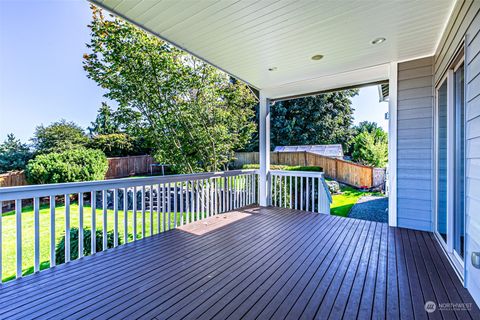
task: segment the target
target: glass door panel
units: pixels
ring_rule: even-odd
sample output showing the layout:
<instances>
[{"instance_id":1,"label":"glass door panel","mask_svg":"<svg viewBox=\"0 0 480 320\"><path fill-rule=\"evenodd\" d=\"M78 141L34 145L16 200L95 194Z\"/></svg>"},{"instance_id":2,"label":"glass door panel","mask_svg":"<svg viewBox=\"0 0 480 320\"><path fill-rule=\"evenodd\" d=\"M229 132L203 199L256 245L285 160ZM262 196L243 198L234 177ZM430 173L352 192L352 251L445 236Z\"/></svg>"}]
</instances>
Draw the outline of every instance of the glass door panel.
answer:
<instances>
[{"instance_id":1,"label":"glass door panel","mask_svg":"<svg viewBox=\"0 0 480 320\"><path fill-rule=\"evenodd\" d=\"M437 129L437 144L438 148L437 163L437 210L436 229L445 242L447 242L447 115L448 111L447 102L447 80L445 80L438 90L437 97L437 110L438 114Z\"/></svg>"},{"instance_id":2,"label":"glass door panel","mask_svg":"<svg viewBox=\"0 0 480 320\"><path fill-rule=\"evenodd\" d=\"M454 132L455 136L455 143L454 190L453 234L453 248L463 261L464 257L465 222L465 203L464 199L465 193L465 108L464 89L465 85L464 80L464 66L463 62L454 73L454 88L455 120L454 122L455 128Z\"/></svg>"}]
</instances>

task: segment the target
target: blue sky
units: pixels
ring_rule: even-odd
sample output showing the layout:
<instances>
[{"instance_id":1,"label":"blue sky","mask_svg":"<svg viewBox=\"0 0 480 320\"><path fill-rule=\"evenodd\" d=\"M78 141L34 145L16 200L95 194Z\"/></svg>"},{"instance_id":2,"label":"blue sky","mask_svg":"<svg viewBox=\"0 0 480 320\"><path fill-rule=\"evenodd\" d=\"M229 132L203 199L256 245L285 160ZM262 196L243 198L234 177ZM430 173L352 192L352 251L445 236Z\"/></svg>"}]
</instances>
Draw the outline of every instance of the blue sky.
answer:
<instances>
[{"instance_id":1,"label":"blue sky","mask_svg":"<svg viewBox=\"0 0 480 320\"><path fill-rule=\"evenodd\" d=\"M88 25L91 16L88 2L83 0L43 1L0 0L0 141L3 141L8 133L13 133L24 142L30 139L37 125L50 123L63 118L77 123L85 129L94 118L102 101L107 101L102 96L104 92L91 80L87 78L82 66L82 57L86 50L85 44L89 39ZM383 119L388 107L387 103L378 103L378 92L376 87L360 89L360 95L353 99L355 111L355 123L365 120L376 121L386 129L388 123Z\"/></svg>"}]
</instances>

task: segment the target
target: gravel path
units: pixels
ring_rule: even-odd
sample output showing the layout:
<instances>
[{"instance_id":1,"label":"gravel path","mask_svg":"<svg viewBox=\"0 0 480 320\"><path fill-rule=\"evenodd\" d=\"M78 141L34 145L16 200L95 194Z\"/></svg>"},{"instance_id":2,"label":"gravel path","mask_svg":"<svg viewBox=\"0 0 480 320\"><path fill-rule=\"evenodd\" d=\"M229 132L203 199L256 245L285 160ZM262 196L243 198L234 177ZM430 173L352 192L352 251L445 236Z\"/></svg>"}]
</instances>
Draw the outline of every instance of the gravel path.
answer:
<instances>
[{"instance_id":1,"label":"gravel path","mask_svg":"<svg viewBox=\"0 0 480 320\"><path fill-rule=\"evenodd\" d=\"M370 196L362 196L358 201L352 208L349 213L349 217L354 218L373 221L382 222L388 222L388 197Z\"/></svg>"}]
</instances>

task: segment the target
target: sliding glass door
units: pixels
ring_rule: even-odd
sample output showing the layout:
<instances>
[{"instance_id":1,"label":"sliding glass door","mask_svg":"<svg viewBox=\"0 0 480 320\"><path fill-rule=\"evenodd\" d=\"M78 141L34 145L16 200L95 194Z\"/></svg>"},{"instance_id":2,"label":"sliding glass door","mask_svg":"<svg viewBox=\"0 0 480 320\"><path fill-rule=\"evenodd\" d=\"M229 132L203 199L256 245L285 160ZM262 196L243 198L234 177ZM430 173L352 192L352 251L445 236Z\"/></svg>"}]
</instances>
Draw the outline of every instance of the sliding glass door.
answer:
<instances>
[{"instance_id":1,"label":"sliding glass door","mask_svg":"<svg viewBox=\"0 0 480 320\"><path fill-rule=\"evenodd\" d=\"M465 245L465 77L463 57L459 54L459 57L449 70L447 74L436 90L436 124L435 128L436 162L436 212L435 227L441 241L454 262L456 262L458 271L462 272L463 261L465 253L464 249Z\"/></svg>"}]
</instances>

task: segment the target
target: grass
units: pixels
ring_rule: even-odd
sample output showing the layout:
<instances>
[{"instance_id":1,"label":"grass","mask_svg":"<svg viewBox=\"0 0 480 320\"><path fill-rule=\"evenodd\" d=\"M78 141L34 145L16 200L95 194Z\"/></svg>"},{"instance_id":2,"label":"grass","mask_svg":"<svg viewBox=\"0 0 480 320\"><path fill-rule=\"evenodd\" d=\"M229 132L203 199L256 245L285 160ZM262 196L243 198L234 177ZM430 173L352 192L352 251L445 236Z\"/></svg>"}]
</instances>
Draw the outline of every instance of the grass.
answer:
<instances>
[{"instance_id":1,"label":"grass","mask_svg":"<svg viewBox=\"0 0 480 320\"><path fill-rule=\"evenodd\" d=\"M5 212L2 216L2 271L3 281L7 281L15 277L16 254L16 229L15 212ZM22 210L22 268L24 276L33 272L34 256L34 216L32 206L25 206ZM50 236L50 211L48 206L41 206L40 211L40 253L41 269L49 268ZM56 207L55 227L56 245L65 233L65 208L62 204ZM146 211L146 219L145 223L146 235L150 235L150 226L153 222L153 230L156 234L157 226L157 214L154 209L153 216L153 221L150 221L150 212ZM77 204L73 203L70 206L70 227L78 227L79 219ZM84 228L90 228L92 214L90 206L84 206ZM102 230L103 214L102 208L96 210L96 224L97 230ZM107 230L113 230L114 219L114 214L113 210L107 210ZM124 214L123 210L119 210L118 214L119 228L119 233L122 238L125 231L123 223ZM137 210L137 238L141 238L142 226L142 215L141 210ZM130 209L128 213L128 234L133 234L133 213ZM171 213L171 225L173 226L174 217Z\"/></svg>"},{"instance_id":2,"label":"grass","mask_svg":"<svg viewBox=\"0 0 480 320\"><path fill-rule=\"evenodd\" d=\"M339 216L347 217L350 211L354 204L358 201L360 197L373 195L374 196L382 196L382 194L377 192L366 192L360 191L352 187L348 186L342 186L341 189L342 193L333 195L332 194L331 214Z\"/></svg>"}]
</instances>

